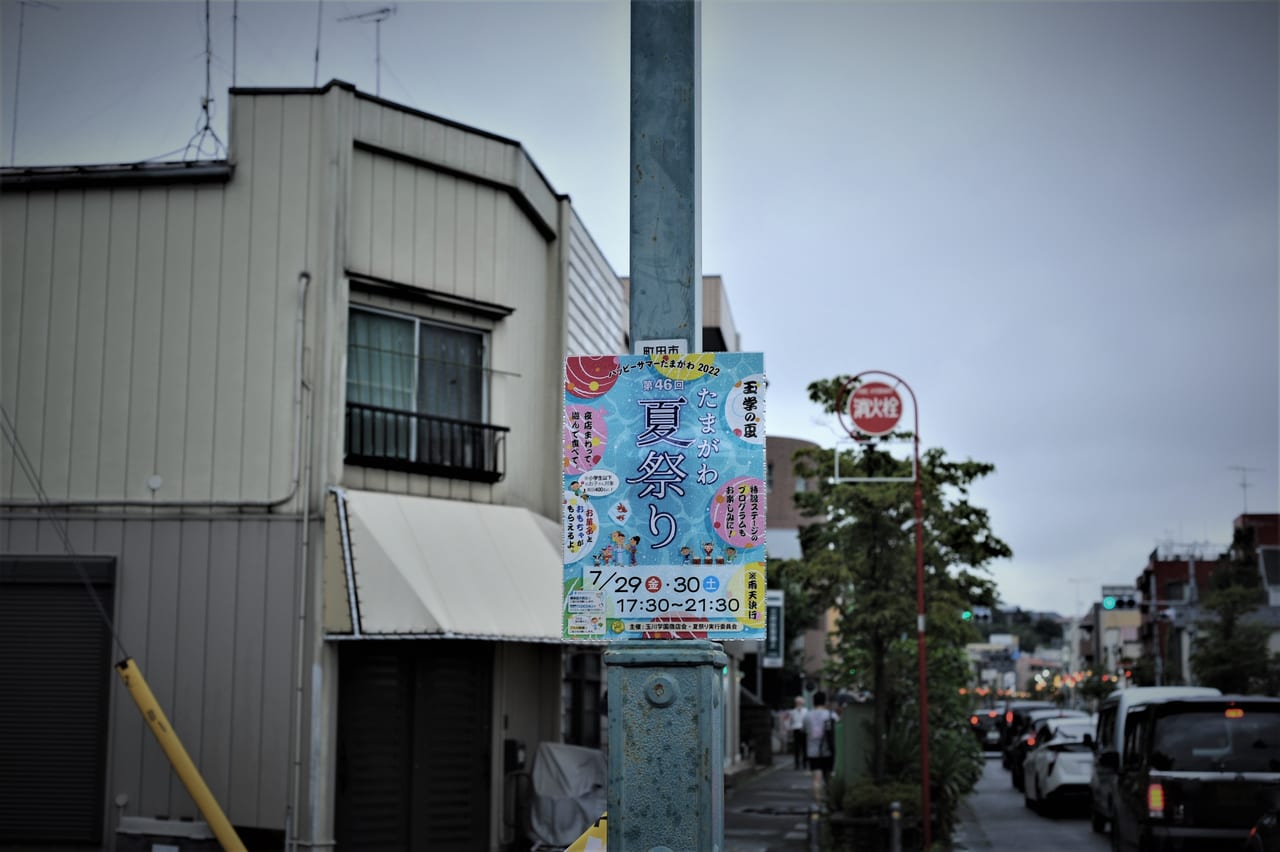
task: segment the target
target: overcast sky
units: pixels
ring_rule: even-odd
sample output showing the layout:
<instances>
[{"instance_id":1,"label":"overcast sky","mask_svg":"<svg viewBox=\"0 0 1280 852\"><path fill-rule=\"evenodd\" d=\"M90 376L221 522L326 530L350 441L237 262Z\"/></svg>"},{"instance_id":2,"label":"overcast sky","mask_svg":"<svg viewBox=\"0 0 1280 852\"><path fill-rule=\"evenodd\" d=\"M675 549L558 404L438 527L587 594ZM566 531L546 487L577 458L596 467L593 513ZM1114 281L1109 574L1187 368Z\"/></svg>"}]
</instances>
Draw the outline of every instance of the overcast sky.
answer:
<instances>
[{"instance_id":1,"label":"overcast sky","mask_svg":"<svg viewBox=\"0 0 1280 852\"><path fill-rule=\"evenodd\" d=\"M1246 496L1250 512L1280 511L1280 176L1278 3L707 2L702 9L702 271L723 276L744 349L764 352L770 387L768 431L831 445L844 434L806 398L810 380L875 369L902 376L919 397L922 444L997 466L973 496L1016 556L992 569L1006 604L1071 613L1098 599L1100 585L1131 583L1160 541L1227 543ZM629 9L624 2L401 2L381 29L382 97L520 141L559 192L566 193L619 275L628 269ZM177 159L199 125L206 67L204 2L29 2L20 29L18 1L0 5L3 164L34 165ZM337 19L377 9L382 3L241 1L234 42L230 1L211 6L213 128L226 140L225 108L233 71L239 86L305 86L338 78L375 92L375 24Z\"/></svg>"}]
</instances>

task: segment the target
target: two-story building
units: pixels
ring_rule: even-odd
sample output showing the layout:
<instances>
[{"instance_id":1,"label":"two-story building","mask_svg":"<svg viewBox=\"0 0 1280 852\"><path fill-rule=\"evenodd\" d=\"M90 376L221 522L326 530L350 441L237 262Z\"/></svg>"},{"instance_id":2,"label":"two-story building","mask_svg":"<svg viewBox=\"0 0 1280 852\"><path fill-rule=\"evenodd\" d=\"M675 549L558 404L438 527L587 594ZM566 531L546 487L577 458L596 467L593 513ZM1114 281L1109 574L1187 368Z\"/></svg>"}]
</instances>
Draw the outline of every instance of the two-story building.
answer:
<instances>
[{"instance_id":1,"label":"two-story building","mask_svg":"<svg viewBox=\"0 0 1280 852\"><path fill-rule=\"evenodd\" d=\"M626 352L622 286L565 196L556 193L519 142L393 104L336 81L320 89L233 89L226 161L6 169L0 175L0 388L5 440L0 446L0 660L15 679L0 694L0 752L10 770L0 774L0 844L116 849L116 830L200 817L111 666L131 656L232 824L263 847L296 849L499 849L517 841L529 759L542 740L598 744L601 736L599 648L566 647L559 637L561 393L564 354Z\"/></svg>"}]
</instances>

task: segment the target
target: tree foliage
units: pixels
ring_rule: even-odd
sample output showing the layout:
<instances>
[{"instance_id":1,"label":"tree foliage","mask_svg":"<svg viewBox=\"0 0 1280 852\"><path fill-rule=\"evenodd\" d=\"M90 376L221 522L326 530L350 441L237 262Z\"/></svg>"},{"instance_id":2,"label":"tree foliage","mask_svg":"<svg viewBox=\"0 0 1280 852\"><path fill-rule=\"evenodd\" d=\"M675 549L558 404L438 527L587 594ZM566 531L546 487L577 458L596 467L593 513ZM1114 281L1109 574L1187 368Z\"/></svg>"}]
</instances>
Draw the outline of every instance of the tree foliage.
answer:
<instances>
[{"instance_id":1,"label":"tree foliage","mask_svg":"<svg viewBox=\"0 0 1280 852\"><path fill-rule=\"evenodd\" d=\"M1268 650L1269 629L1263 624L1251 622L1246 617L1265 604L1265 595L1257 565L1257 552L1253 527L1244 526L1235 531L1229 558L1217 567L1211 581L1211 590L1205 597L1202 608L1210 616L1197 622L1197 640L1191 656L1192 667L1202 684L1218 688L1225 693L1274 692L1280 666Z\"/></svg>"},{"instance_id":2,"label":"tree foliage","mask_svg":"<svg viewBox=\"0 0 1280 852\"><path fill-rule=\"evenodd\" d=\"M817 489L795 495L799 509L817 522L801 530L804 583L819 605L835 607L841 617L830 647L832 664L827 674L834 688L869 689L874 702L872 774L875 782L918 779L918 768L890 758L902 752L886 745L918 738L919 698L917 632L916 500L920 500L923 518L924 588L927 610L927 675L931 742L977 746L964 724L967 708L958 688L968 683L970 667L963 645L980 637L974 626L961 620L960 614L975 605L995 606L997 594L986 568L992 560L1011 557L1011 548L992 533L987 511L969 502L972 483L994 472L992 464L970 460L955 461L938 448L926 449L921 458L918 478L919 494L912 482L834 482L834 451L812 448L798 450L794 460L797 476L820 483ZM894 456L884 440L864 442L858 449L841 452L841 476L911 478L911 462ZM848 378L839 377L810 384L809 397L832 413ZM932 770L931 786L938 788L944 779Z\"/></svg>"},{"instance_id":3,"label":"tree foliage","mask_svg":"<svg viewBox=\"0 0 1280 852\"><path fill-rule=\"evenodd\" d=\"M797 638L805 631L814 625L824 608L821 598L806 583L806 574L802 561L777 559L769 561L769 586L784 591L783 609L784 613L783 623L784 627L783 644L784 649L793 649ZM793 658L784 659L783 669L789 672L801 675L806 669L803 650L796 650Z\"/></svg>"}]
</instances>

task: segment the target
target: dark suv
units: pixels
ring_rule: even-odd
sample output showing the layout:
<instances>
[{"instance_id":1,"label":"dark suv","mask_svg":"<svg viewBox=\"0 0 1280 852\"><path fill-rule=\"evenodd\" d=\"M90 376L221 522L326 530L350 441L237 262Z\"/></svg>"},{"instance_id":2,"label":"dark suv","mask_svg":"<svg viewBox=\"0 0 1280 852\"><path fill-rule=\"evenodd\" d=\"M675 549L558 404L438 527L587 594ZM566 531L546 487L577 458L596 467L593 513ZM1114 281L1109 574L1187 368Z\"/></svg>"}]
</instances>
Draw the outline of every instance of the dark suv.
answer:
<instances>
[{"instance_id":1,"label":"dark suv","mask_svg":"<svg viewBox=\"0 0 1280 852\"><path fill-rule=\"evenodd\" d=\"M969 724L981 748L985 751L997 751L1000 746L1000 730L999 725L1000 711L995 709L984 709L980 708L973 711L969 718Z\"/></svg>"},{"instance_id":2,"label":"dark suv","mask_svg":"<svg viewBox=\"0 0 1280 852\"><path fill-rule=\"evenodd\" d=\"M1254 822L1280 802L1280 699L1242 695L1174 699L1138 706L1127 717L1122 752L1099 756L1119 763L1116 785L1116 813L1111 825L1113 850L1226 850L1243 848Z\"/></svg>"},{"instance_id":3,"label":"dark suv","mask_svg":"<svg viewBox=\"0 0 1280 852\"><path fill-rule=\"evenodd\" d=\"M1029 723L1027 716L1030 712L1049 709L1056 709L1058 705L1047 701L1008 701L1005 706L1003 718L999 720L1000 735L999 749L1002 753L1002 768L1010 769L1008 750L1026 730Z\"/></svg>"}]
</instances>

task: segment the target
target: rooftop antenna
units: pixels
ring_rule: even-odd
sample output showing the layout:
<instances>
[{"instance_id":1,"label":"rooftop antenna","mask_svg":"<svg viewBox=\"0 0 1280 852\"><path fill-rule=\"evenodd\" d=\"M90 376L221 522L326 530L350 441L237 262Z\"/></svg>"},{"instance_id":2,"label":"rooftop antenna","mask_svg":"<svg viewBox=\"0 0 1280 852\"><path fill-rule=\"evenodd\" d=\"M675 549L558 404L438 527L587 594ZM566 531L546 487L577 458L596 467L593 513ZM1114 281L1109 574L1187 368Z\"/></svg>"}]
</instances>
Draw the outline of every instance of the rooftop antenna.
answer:
<instances>
[{"instance_id":1,"label":"rooftop antenna","mask_svg":"<svg viewBox=\"0 0 1280 852\"><path fill-rule=\"evenodd\" d=\"M1228 469L1239 471L1241 475L1241 485L1243 496L1243 507L1242 514L1248 514L1247 505L1247 491L1249 486L1248 477L1248 473L1253 472L1262 472L1260 469L1238 465L1232 465Z\"/></svg>"},{"instance_id":2,"label":"rooftop antenna","mask_svg":"<svg viewBox=\"0 0 1280 852\"><path fill-rule=\"evenodd\" d=\"M188 142L183 152L183 160L204 158L215 159L226 156L226 148L211 126L211 105L213 101L211 90L211 61L212 57L210 15L210 0L205 0L205 91L201 101L201 117L203 122ZM206 151L205 144L210 138L213 146Z\"/></svg>"},{"instance_id":3,"label":"rooftop antenna","mask_svg":"<svg viewBox=\"0 0 1280 852\"><path fill-rule=\"evenodd\" d=\"M239 0L233 0L232 7L232 76L231 85L234 89L237 84L237 45L238 23L238 4Z\"/></svg>"},{"instance_id":4,"label":"rooftop antenna","mask_svg":"<svg viewBox=\"0 0 1280 852\"><path fill-rule=\"evenodd\" d=\"M323 0L317 0L317 15L316 38L313 72L313 88L318 88L318 80L320 55L321 37L321 28L323 17Z\"/></svg>"},{"instance_id":5,"label":"rooftop antenna","mask_svg":"<svg viewBox=\"0 0 1280 852\"><path fill-rule=\"evenodd\" d=\"M1067 581L1075 587L1075 616L1077 620L1081 618L1081 609L1080 584L1089 584L1091 580L1084 578L1069 578Z\"/></svg>"},{"instance_id":6,"label":"rooftop antenna","mask_svg":"<svg viewBox=\"0 0 1280 852\"><path fill-rule=\"evenodd\" d=\"M31 5L57 11L58 7L42 0L19 0L19 16L18 37L16 51L16 61L14 95L14 103L11 134L10 157L10 165L14 166L16 155L16 140L18 125L18 112L20 88L20 81L25 10L27 6Z\"/></svg>"},{"instance_id":7,"label":"rooftop antenna","mask_svg":"<svg viewBox=\"0 0 1280 852\"><path fill-rule=\"evenodd\" d=\"M338 19L339 22L346 22L355 21L375 24L375 95L380 97L380 69L381 59L380 36L380 24L395 13L395 7L383 7L378 9L363 13L346 16Z\"/></svg>"}]
</instances>

